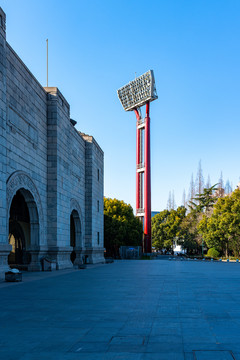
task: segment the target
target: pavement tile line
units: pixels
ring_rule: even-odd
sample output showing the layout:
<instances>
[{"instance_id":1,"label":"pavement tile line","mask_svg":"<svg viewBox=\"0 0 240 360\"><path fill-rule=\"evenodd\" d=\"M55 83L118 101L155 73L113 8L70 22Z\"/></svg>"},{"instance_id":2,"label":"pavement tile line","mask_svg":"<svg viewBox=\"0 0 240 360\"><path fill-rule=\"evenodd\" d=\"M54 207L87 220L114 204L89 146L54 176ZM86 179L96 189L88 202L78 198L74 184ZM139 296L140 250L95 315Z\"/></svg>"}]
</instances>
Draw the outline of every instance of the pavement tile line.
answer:
<instances>
[{"instance_id":1,"label":"pavement tile line","mask_svg":"<svg viewBox=\"0 0 240 360\"><path fill-rule=\"evenodd\" d=\"M144 345L147 341L147 336L131 335L119 335L115 336L112 336L111 340L110 340L109 344L134 344L138 343L140 345Z\"/></svg>"},{"instance_id":2,"label":"pavement tile line","mask_svg":"<svg viewBox=\"0 0 240 360\"><path fill-rule=\"evenodd\" d=\"M194 360L236 360L231 350L193 350Z\"/></svg>"}]
</instances>

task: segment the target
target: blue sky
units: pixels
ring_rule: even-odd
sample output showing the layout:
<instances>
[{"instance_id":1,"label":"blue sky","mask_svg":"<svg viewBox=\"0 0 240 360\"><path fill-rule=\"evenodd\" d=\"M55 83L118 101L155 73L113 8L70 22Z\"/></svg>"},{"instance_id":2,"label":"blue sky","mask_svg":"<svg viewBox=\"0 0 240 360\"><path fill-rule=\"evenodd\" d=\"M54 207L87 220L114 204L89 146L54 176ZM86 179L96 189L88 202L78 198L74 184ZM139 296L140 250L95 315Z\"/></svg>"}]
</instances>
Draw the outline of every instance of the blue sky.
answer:
<instances>
[{"instance_id":1,"label":"blue sky","mask_svg":"<svg viewBox=\"0 0 240 360\"><path fill-rule=\"evenodd\" d=\"M136 144L135 117L132 112L124 112L118 99L116 90L134 78L150 69L154 70L159 99L151 104L151 155L152 177L152 210L163 210L166 206L170 190L174 190L176 204L181 205L183 189L188 192L192 173L196 176L198 163L201 158L204 178L210 176L212 183L217 183L222 170L224 180L230 179L234 188L240 178L239 159L240 108L240 1L228 0L182 0L122 1L43 0L39 1L25 0L1 0L1 6L7 15L7 40L43 86L46 86L46 39L49 38L49 86L57 86L71 105L71 117L78 121L77 128L82 131L93 135L105 152L105 196L121 199L135 207L135 148Z\"/></svg>"}]
</instances>

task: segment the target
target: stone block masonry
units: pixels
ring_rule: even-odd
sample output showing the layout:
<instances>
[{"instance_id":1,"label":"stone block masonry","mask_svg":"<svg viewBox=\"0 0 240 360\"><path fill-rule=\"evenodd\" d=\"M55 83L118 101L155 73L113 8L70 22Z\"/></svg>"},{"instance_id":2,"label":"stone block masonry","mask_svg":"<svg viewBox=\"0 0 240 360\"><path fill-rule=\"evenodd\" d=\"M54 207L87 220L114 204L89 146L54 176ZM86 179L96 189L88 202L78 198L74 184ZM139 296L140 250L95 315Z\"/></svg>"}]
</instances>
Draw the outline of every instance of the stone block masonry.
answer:
<instances>
[{"instance_id":1,"label":"stone block masonry","mask_svg":"<svg viewBox=\"0 0 240 360\"><path fill-rule=\"evenodd\" d=\"M8 265L14 265L32 270L42 270L42 259L46 257L56 262L57 269L70 268L76 264L80 265L88 257L89 262L94 263L103 261L103 164L104 159L103 152L93 137L83 134L76 130L74 121L70 119L70 106L57 87L42 87L33 75L6 41L6 15L0 7L0 200L0 272L2 276Z\"/></svg>"}]
</instances>

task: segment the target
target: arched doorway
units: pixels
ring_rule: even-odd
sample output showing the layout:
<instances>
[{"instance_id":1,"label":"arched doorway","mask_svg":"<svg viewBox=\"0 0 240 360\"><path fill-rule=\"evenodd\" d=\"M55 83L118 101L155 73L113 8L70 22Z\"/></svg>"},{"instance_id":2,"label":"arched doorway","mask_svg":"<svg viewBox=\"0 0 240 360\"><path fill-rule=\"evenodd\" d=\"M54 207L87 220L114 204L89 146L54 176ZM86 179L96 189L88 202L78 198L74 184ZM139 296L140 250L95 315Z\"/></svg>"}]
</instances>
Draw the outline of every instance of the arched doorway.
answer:
<instances>
[{"instance_id":1,"label":"arched doorway","mask_svg":"<svg viewBox=\"0 0 240 360\"><path fill-rule=\"evenodd\" d=\"M33 245L38 244L39 240L39 224L38 213L36 204L32 195L27 189L21 188L15 194L12 199L9 214L9 244L12 245L12 249L10 253L8 258L8 262L10 266L16 267L27 270L28 266L31 262L31 258L30 254L27 250Z\"/></svg>"},{"instance_id":2,"label":"arched doorway","mask_svg":"<svg viewBox=\"0 0 240 360\"><path fill-rule=\"evenodd\" d=\"M78 249L81 245L81 224L78 212L76 211L78 210L74 210L71 212L70 219L70 245L72 248L73 249L70 256L72 263L74 263L77 255L76 253L77 247Z\"/></svg>"}]
</instances>

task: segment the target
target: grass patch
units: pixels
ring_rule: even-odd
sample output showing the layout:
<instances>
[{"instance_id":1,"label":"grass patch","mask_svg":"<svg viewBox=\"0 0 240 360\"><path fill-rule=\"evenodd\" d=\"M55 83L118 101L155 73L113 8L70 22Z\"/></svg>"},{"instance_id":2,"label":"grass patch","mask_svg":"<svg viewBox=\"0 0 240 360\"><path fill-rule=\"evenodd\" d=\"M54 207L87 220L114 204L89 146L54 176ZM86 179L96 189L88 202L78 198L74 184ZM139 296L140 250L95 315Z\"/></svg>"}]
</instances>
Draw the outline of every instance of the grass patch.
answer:
<instances>
[{"instance_id":1,"label":"grass patch","mask_svg":"<svg viewBox=\"0 0 240 360\"><path fill-rule=\"evenodd\" d=\"M141 260L151 260L151 256L147 255L142 255L141 258Z\"/></svg>"}]
</instances>

